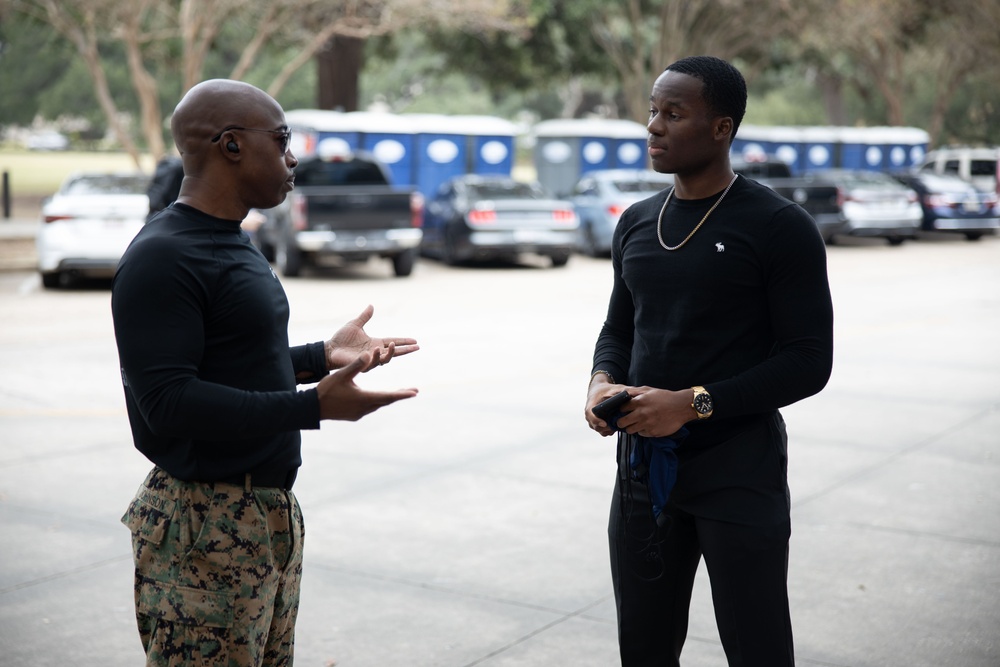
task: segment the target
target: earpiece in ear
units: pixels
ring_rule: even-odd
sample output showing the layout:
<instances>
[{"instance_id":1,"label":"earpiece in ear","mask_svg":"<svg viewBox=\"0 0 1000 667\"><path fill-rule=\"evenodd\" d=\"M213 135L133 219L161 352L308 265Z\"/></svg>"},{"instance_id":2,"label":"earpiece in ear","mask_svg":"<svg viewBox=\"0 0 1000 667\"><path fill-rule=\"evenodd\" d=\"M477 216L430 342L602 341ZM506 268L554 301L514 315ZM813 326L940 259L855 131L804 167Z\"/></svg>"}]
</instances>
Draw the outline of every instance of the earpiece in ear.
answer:
<instances>
[{"instance_id":1,"label":"earpiece in ear","mask_svg":"<svg viewBox=\"0 0 1000 667\"><path fill-rule=\"evenodd\" d=\"M230 140L226 145L227 150L232 153L239 153L239 148L235 141Z\"/></svg>"}]
</instances>

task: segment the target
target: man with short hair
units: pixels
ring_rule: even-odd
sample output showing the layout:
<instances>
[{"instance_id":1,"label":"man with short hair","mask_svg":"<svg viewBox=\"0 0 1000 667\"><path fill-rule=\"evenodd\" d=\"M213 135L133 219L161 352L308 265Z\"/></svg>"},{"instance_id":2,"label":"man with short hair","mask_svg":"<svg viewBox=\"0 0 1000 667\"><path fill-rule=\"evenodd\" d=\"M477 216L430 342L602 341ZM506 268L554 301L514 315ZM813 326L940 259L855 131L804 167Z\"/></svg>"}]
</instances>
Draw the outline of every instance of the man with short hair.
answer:
<instances>
[{"instance_id":1,"label":"man with short hair","mask_svg":"<svg viewBox=\"0 0 1000 667\"><path fill-rule=\"evenodd\" d=\"M619 432L619 467L609 525L612 574L617 606L621 662L625 667L677 665L686 636L693 580L702 555L708 568L720 637L730 665L748 667L781 667L795 664L786 582L791 507L787 484L787 436L779 408L821 391L832 371L833 318L824 244L813 220L799 207L756 182L734 175L728 153L746 108L746 86L740 71L721 59L699 56L675 61L655 81L650 99L648 153L655 171L675 174L674 186L625 210L614 233L612 253L614 280L607 316L597 342L585 413L589 426L604 436ZM607 421L594 415L591 408L624 389L632 398Z\"/></svg>"},{"instance_id":2,"label":"man with short hair","mask_svg":"<svg viewBox=\"0 0 1000 667\"><path fill-rule=\"evenodd\" d=\"M396 401L416 396L416 389L382 392L362 390L354 381L357 375L419 348L411 338L370 338L363 329L374 311L370 306L326 341L290 348L287 333L289 305L277 276L239 227L250 208L268 209L280 203L294 186L296 159L289 149L290 134L281 106L266 93L246 83L215 79L195 85L177 105L170 125L183 162L184 176L177 201L153 217L133 241L120 262L112 287L112 310L128 412L135 445L154 465L122 520L131 529L135 564L135 604L140 635L149 665L291 665L302 563L303 526L299 504L291 490L300 463L300 429L317 429L323 419L355 420ZM317 386L299 392L298 383L315 382Z\"/></svg>"}]
</instances>

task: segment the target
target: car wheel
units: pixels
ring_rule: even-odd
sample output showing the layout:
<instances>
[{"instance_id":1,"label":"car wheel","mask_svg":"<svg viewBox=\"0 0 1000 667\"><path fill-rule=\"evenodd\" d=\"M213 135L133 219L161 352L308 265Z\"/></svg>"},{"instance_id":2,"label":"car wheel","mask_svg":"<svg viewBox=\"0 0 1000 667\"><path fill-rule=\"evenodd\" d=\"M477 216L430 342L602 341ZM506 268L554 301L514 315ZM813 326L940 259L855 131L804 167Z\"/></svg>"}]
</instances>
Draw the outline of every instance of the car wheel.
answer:
<instances>
[{"instance_id":1,"label":"car wheel","mask_svg":"<svg viewBox=\"0 0 1000 667\"><path fill-rule=\"evenodd\" d=\"M446 230L444 236L444 240L442 244L442 251L441 256L444 263L451 266L459 265L461 261L458 254L457 247L457 243L454 232Z\"/></svg>"},{"instance_id":2,"label":"car wheel","mask_svg":"<svg viewBox=\"0 0 1000 667\"><path fill-rule=\"evenodd\" d=\"M889 245L894 246L899 246L903 244L905 238L901 236L890 236L887 238Z\"/></svg>"},{"instance_id":3,"label":"car wheel","mask_svg":"<svg viewBox=\"0 0 1000 667\"><path fill-rule=\"evenodd\" d=\"M982 238L982 232L969 232L965 234L966 239L970 241L976 241Z\"/></svg>"},{"instance_id":4,"label":"car wheel","mask_svg":"<svg viewBox=\"0 0 1000 667\"><path fill-rule=\"evenodd\" d=\"M410 249L392 257L393 268L395 276L400 277L405 277L411 275L415 264L417 252L415 249Z\"/></svg>"},{"instance_id":5,"label":"car wheel","mask_svg":"<svg viewBox=\"0 0 1000 667\"><path fill-rule=\"evenodd\" d=\"M296 277L300 275L302 267L302 255L300 249L289 243L287 239L283 238L279 240L275 253L275 261L283 275L287 277Z\"/></svg>"},{"instance_id":6,"label":"car wheel","mask_svg":"<svg viewBox=\"0 0 1000 667\"><path fill-rule=\"evenodd\" d=\"M570 256L567 252L550 255L551 264L555 268L567 266Z\"/></svg>"},{"instance_id":7,"label":"car wheel","mask_svg":"<svg viewBox=\"0 0 1000 667\"><path fill-rule=\"evenodd\" d=\"M59 287L61 283L61 276L60 272L53 272L49 273L41 273L42 286L47 289L54 289Z\"/></svg>"},{"instance_id":8,"label":"car wheel","mask_svg":"<svg viewBox=\"0 0 1000 667\"><path fill-rule=\"evenodd\" d=\"M591 257L598 257L600 253L598 250L594 233L593 228L589 223L583 228L583 248L585 254Z\"/></svg>"}]
</instances>

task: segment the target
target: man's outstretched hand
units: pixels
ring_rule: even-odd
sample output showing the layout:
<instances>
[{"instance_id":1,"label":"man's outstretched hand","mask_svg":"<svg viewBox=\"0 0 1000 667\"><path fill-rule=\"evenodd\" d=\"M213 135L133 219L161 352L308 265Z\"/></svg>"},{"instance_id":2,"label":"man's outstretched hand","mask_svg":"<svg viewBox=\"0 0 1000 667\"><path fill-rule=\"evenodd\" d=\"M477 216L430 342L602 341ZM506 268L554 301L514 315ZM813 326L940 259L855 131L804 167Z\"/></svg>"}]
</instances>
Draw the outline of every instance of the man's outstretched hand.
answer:
<instances>
[{"instance_id":1,"label":"man's outstretched hand","mask_svg":"<svg viewBox=\"0 0 1000 667\"><path fill-rule=\"evenodd\" d=\"M328 370L334 370L346 367L359 358L370 352L370 357L360 372L367 372L373 368L388 363L394 356L402 356L416 351L420 348L415 339L404 337L372 338L363 329L373 316L374 310L373 306L369 304L360 315L347 323L336 332L331 339L325 342L325 350Z\"/></svg>"},{"instance_id":2,"label":"man's outstretched hand","mask_svg":"<svg viewBox=\"0 0 1000 667\"><path fill-rule=\"evenodd\" d=\"M317 386L320 405L320 418L324 420L333 420L356 421L380 408L404 399L411 398L417 395L418 390L414 388L391 391L367 391L355 384L354 380L358 374L377 365L373 363L374 353L369 351L358 356L347 365L322 379Z\"/></svg>"}]
</instances>

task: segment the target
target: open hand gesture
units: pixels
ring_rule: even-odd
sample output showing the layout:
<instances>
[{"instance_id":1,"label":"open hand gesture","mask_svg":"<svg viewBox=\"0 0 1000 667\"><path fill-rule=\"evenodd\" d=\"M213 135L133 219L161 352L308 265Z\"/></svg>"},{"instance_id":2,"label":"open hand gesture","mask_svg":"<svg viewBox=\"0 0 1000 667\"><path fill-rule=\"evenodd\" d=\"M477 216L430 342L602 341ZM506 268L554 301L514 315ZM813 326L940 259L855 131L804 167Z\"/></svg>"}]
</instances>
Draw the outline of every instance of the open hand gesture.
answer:
<instances>
[{"instance_id":1,"label":"open hand gesture","mask_svg":"<svg viewBox=\"0 0 1000 667\"><path fill-rule=\"evenodd\" d=\"M402 356L418 350L419 346L415 339L402 337L380 338L372 338L365 332L364 327L372 317L374 312L373 305L368 305L360 315L347 323L336 332L331 339L325 342L325 349L328 371L346 367L360 357L365 356L366 360L360 370L366 372L377 366L386 364L395 356ZM370 356L366 356L370 352Z\"/></svg>"}]
</instances>

